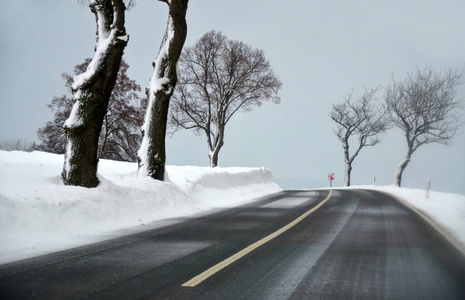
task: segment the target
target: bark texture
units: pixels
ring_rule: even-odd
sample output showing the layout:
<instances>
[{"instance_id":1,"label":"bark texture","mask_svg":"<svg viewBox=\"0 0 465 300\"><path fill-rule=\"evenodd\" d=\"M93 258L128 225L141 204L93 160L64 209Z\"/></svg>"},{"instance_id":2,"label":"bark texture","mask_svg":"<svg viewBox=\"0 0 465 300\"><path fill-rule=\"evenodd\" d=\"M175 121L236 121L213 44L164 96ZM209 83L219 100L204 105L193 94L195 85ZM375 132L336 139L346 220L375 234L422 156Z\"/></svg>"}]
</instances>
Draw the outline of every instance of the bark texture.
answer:
<instances>
[{"instance_id":1,"label":"bark texture","mask_svg":"<svg viewBox=\"0 0 465 300\"><path fill-rule=\"evenodd\" d=\"M72 86L75 102L69 118L65 123L63 127L66 137L65 161L62 175L65 185L71 185L89 187L96 187L99 182L97 177L98 159L98 143L100 133L110 97L116 80L124 49L128 41L124 25L126 7L122 0L96 0L90 2L90 9L96 15L97 31L96 53L86 72L76 77Z\"/></svg>"},{"instance_id":2,"label":"bark texture","mask_svg":"<svg viewBox=\"0 0 465 300\"><path fill-rule=\"evenodd\" d=\"M187 29L186 16L188 5L188 0L175 0L167 1L159 0L168 4L169 8L169 17L166 32L156 59L154 66L155 70L149 85L148 96L148 104L147 111L143 128L143 138L139 154L139 175L144 176L149 176L154 179L163 181L165 177L166 154L165 145L167 123L170 100L177 82L177 65L187 34Z\"/></svg>"}]
</instances>

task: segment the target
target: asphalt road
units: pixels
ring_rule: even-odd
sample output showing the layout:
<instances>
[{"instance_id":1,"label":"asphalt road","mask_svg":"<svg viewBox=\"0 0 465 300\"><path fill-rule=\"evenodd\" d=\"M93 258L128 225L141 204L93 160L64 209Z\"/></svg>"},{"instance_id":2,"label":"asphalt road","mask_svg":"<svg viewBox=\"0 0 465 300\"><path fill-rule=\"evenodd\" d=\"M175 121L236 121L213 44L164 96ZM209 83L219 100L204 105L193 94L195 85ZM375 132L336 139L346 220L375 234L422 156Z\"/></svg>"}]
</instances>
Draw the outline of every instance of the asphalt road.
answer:
<instances>
[{"instance_id":1,"label":"asphalt road","mask_svg":"<svg viewBox=\"0 0 465 300\"><path fill-rule=\"evenodd\" d=\"M268 197L257 203L211 215L187 220L181 223L51 255L0 266L0 299L465 299L465 257L419 216L389 196L380 192L356 190L321 191L286 191ZM192 283L200 276L200 282Z\"/></svg>"}]
</instances>

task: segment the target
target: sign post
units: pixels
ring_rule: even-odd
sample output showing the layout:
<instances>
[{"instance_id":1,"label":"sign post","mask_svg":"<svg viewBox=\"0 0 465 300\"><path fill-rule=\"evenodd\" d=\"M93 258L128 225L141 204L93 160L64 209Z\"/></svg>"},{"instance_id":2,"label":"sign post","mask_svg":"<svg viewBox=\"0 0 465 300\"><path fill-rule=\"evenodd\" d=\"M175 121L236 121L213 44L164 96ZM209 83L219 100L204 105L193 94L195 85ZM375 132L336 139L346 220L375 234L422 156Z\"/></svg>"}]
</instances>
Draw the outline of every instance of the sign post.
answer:
<instances>
[{"instance_id":1,"label":"sign post","mask_svg":"<svg viewBox=\"0 0 465 300\"><path fill-rule=\"evenodd\" d=\"M332 173L329 173L328 176L328 178L330 182L330 187L332 187L332 182L334 179L334 175L336 174Z\"/></svg>"}]
</instances>

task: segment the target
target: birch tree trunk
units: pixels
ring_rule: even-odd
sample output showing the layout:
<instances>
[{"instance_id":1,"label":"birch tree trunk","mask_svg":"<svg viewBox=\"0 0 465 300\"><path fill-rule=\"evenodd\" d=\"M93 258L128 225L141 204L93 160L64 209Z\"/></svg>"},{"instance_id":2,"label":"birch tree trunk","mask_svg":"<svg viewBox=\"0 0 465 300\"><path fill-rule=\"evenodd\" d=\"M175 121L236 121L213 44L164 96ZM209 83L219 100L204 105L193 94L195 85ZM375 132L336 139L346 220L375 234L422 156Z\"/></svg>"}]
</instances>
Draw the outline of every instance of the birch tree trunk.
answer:
<instances>
[{"instance_id":1,"label":"birch tree trunk","mask_svg":"<svg viewBox=\"0 0 465 300\"><path fill-rule=\"evenodd\" d=\"M188 5L188 0L158 0L168 4L169 8L169 16L166 31L159 51L155 61L154 72L149 84L148 97L149 101L145 118L145 122L142 128L143 139L138 153L139 161L139 176L149 176L155 179L163 181L165 177L165 170L166 156L165 143L168 114L170 100L177 82L177 65L187 34L186 14Z\"/></svg>"},{"instance_id":2,"label":"birch tree trunk","mask_svg":"<svg viewBox=\"0 0 465 300\"><path fill-rule=\"evenodd\" d=\"M92 0L89 6L96 17L97 29L97 41L95 55L85 72L75 77L72 86L75 101L70 115L63 125L63 130L66 134L66 141L65 158L62 177L65 184L78 186L91 187L97 186L99 182L97 177L98 157L98 140L110 97L116 80L123 53L129 38L124 28L126 7L122 0Z\"/></svg>"}]
</instances>

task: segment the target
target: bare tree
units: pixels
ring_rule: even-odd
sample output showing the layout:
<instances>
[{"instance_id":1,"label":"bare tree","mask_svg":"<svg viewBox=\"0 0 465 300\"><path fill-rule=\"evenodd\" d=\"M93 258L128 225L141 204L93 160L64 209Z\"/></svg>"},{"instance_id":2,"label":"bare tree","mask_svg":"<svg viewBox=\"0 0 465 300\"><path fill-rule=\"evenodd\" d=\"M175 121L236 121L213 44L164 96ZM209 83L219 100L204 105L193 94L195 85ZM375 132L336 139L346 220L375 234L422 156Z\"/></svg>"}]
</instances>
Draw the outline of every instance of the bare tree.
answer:
<instances>
[{"instance_id":1,"label":"bare tree","mask_svg":"<svg viewBox=\"0 0 465 300\"><path fill-rule=\"evenodd\" d=\"M110 97L116 80L122 56L129 39L124 26L125 22L125 13L126 7L123 0L91 0L89 7L96 17L97 31L97 41L94 57L85 72L75 77L72 86L74 97L74 104L69 117L63 125L63 130L66 134L66 140L65 159L62 175L64 184L88 187L96 187L99 182L97 177L98 157L98 144L100 133Z\"/></svg>"},{"instance_id":2,"label":"bare tree","mask_svg":"<svg viewBox=\"0 0 465 300\"><path fill-rule=\"evenodd\" d=\"M386 110L376 103L376 92L380 90L377 87L376 89L366 90L363 96L353 101L351 92L342 102L333 105L330 113L330 117L337 125L335 132L342 144L344 152L345 170L344 186L350 186L352 166L353 162L360 152L363 147L374 146L381 142L380 137L389 127L389 123L386 117ZM350 151L350 141L352 137L356 137L355 150L351 155Z\"/></svg>"},{"instance_id":3,"label":"bare tree","mask_svg":"<svg viewBox=\"0 0 465 300\"><path fill-rule=\"evenodd\" d=\"M188 6L188 0L158 0L168 4L169 8L169 14L166 31L154 65L154 72L148 87L148 104L145 118L145 122L142 128L143 134L143 139L138 153L139 161L139 176L149 176L157 180L164 181L166 157L165 143L167 123L170 100L175 88L177 81L177 65L187 34L186 14Z\"/></svg>"},{"instance_id":4,"label":"bare tree","mask_svg":"<svg viewBox=\"0 0 465 300\"><path fill-rule=\"evenodd\" d=\"M417 68L415 73L408 74L404 81L397 81L393 78L391 83L386 89L385 100L394 126L398 127L404 132L407 144L407 151L403 159L399 164L396 170L394 178L394 185L401 186L402 174L410 161L412 155L420 146L431 143L450 144L461 124L460 120L460 116L463 106L462 101L457 94L457 90L461 82L461 74L450 70L443 73L436 73L429 67L425 67L424 71Z\"/></svg>"},{"instance_id":5,"label":"bare tree","mask_svg":"<svg viewBox=\"0 0 465 300\"><path fill-rule=\"evenodd\" d=\"M143 120L146 99L140 99L137 93L141 91L140 86L133 80L128 77L127 72L129 66L122 58L116 82L110 98L99 139L98 157L108 159L123 161L136 161L137 156L136 151L140 144L141 137L140 130ZM46 125L38 130L38 136L41 142L37 149L48 152L62 154L65 152L65 135L62 131L62 125L69 116L73 106L73 99L66 95L59 97L54 97L52 101L48 106L55 114L53 120L46 123ZM86 59L83 63L75 66L74 70L75 76L84 73L92 59ZM73 76L63 72L62 77L65 82L65 87L72 93Z\"/></svg>"},{"instance_id":6,"label":"bare tree","mask_svg":"<svg viewBox=\"0 0 465 300\"><path fill-rule=\"evenodd\" d=\"M221 32L209 31L194 46L186 49L181 56L180 63L181 73L171 109L170 122L175 131L180 128L193 130L198 133L204 133L207 139L211 167L217 166L219 153L224 144L225 130L226 126L236 112L240 110L248 111L268 100L278 104L280 100L278 93L282 85L280 81L274 73L262 50L254 49L242 42L229 40Z\"/></svg>"},{"instance_id":7,"label":"bare tree","mask_svg":"<svg viewBox=\"0 0 465 300\"><path fill-rule=\"evenodd\" d=\"M23 139L17 139L5 140L1 140L0 143L0 150L9 151L16 151L31 152L37 150L37 146L34 141L33 143L27 141Z\"/></svg>"}]
</instances>

